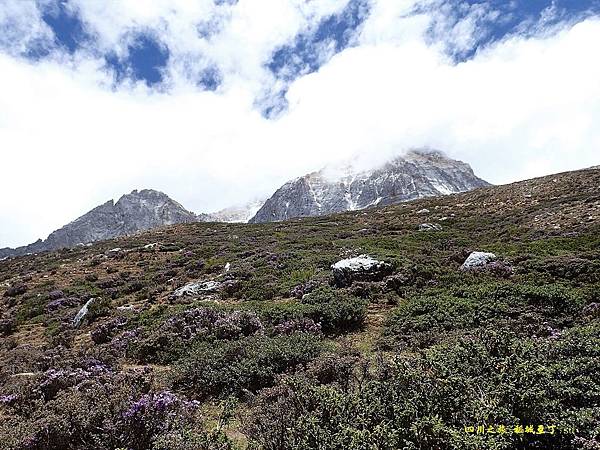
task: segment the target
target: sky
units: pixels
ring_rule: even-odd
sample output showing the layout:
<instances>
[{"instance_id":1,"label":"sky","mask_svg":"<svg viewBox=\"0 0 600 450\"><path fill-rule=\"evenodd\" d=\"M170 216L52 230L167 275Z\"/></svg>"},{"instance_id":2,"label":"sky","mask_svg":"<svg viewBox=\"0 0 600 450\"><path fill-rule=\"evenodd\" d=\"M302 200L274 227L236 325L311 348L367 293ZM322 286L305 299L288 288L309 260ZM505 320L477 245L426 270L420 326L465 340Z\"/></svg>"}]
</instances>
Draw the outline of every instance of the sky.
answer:
<instances>
[{"instance_id":1,"label":"sky","mask_svg":"<svg viewBox=\"0 0 600 450\"><path fill-rule=\"evenodd\" d=\"M152 0L1 0L0 11L0 247L23 245L44 237L99 204L135 189L150 188L161 190L194 212L208 212L267 196L287 180L358 155L365 164L376 164L413 147L432 147L471 164L477 174L495 185L600 164L600 0Z\"/></svg>"}]
</instances>

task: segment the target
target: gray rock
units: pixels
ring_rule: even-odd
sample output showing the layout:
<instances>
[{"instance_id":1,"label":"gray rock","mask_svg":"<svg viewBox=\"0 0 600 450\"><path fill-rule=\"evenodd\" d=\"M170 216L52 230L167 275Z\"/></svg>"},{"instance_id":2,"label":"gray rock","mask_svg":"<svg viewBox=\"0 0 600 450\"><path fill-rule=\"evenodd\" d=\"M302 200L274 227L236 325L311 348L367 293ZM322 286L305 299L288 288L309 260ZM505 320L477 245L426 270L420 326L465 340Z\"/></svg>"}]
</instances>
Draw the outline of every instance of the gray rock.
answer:
<instances>
[{"instance_id":1,"label":"gray rock","mask_svg":"<svg viewBox=\"0 0 600 450\"><path fill-rule=\"evenodd\" d=\"M176 297L191 296L199 296L205 294L215 293L221 289L223 285L223 283L211 280L207 281L191 282L174 291L173 295Z\"/></svg>"},{"instance_id":2,"label":"gray rock","mask_svg":"<svg viewBox=\"0 0 600 450\"><path fill-rule=\"evenodd\" d=\"M73 325L76 329L80 324L83 319L87 314L89 309L89 306L93 303L95 299L94 298L90 298L78 312L73 320Z\"/></svg>"},{"instance_id":3,"label":"gray rock","mask_svg":"<svg viewBox=\"0 0 600 450\"><path fill-rule=\"evenodd\" d=\"M51 300L55 300L60 299L64 297L64 295L63 291L59 290L54 290L50 292L49 291L48 298Z\"/></svg>"},{"instance_id":4,"label":"gray rock","mask_svg":"<svg viewBox=\"0 0 600 450\"><path fill-rule=\"evenodd\" d=\"M418 211L417 210L417 214L421 215L430 213L430 210L425 208L423 209L422 209Z\"/></svg>"},{"instance_id":5,"label":"gray rock","mask_svg":"<svg viewBox=\"0 0 600 450\"><path fill-rule=\"evenodd\" d=\"M427 223L422 223L424 224L420 224L418 230L421 231L440 231L443 229L441 225L437 224Z\"/></svg>"},{"instance_id":6,"label":"gray rock","mask_svg":"<svg viewBox=\"0 0 600 450\"><path fill-rule=\"evenodd\" d=\"M394 159L378 169L366 171L346 170L336 170L337 176L330 176L331 168L325 169L288 182L275 192L258 211L249 222L253 223L279 221L295 217L323 215L351 210L358 210L374 206L383 206L425 197L461 192L490 185L476 176L468 164L448 158L438 151L428 150L413 150L405 155Z\"/></svg>"},{"instance_id":7,"label":"gray rock","mask_svg":"<svg viewBox=\"0 0 600 450\"><path fill-rule=\"evenodd\" d=\"M461 270L467 271L482 268L493 262L497 260L497 256L493 253L479 252L472 252L466 260L461 267Z\"/></svg>"},{"instance_id":8,"label":"gray rock","mask_svg":"<svg viewBox=\"0 0 600 450\"><path fill-rule=\"evenodd\" d=\"M345 287L349 286L355 281L380 281L386 276L391 274L392 270L392 266L385 262L377 260L367 255L360 255L360 256L341 260L331 266L335 284L339 287Z\"/></svg>"},{"instance_id":9,"label":"gray rock","mask_svg":"<svg viewBox=\"0 0 600 450\"><path fill-rule=\"evenodd\" d=\"M132 305L122 305L124 306L119 306L116 308L118 311L129 312L134 312L136 311L136 307Z\"/></svg>"}]
</instances>

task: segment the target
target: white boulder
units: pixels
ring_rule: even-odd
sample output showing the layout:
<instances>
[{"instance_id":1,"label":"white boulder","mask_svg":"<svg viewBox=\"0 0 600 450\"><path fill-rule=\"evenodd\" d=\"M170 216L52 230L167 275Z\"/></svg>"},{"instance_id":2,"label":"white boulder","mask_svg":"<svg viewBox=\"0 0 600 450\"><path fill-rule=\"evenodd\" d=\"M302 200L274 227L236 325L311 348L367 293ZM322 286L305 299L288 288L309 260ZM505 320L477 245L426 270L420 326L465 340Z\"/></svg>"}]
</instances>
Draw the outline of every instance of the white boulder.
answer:
<instances>
[{"instance_id":1,"label":"white boulder","mask_svg":"<svg viewBox=\"0 0 600 450\"><path fill-rule=\"evenodd\" d=\"M83 319L87 314L89 309L89 306L93 303L95 299L94 298L90 298L78 312L73 320L73 325L76 329L78 327Z\"/></svg>"},{"instance_id":2,"label":"white boulder","mask_svg":"<svg viewBox=\"0 0 600 450\"><path fill-rule=\"evenodd\" d=\"M484 267L489 264L497 260L497 256L493 253L475 251L470 254L461 267L461 269L466 271Z\"/></svg>"},{"instance_id":3,"label":"white boulder","mask_svg":"<svg viewBox=\"0 0 600 450\"><path fill-rule=\"evenodd\" d=\"M443 229L441 225L437 224L427 223L422 223L424 224L420 224L418 230L421 231L440 231Z\"/></svg>"},{"instance_id":4,"label":"white boulder","mask_svg":"<svg viewBox=\"0 0 600 450\"><path fill-rule=\"evenodd\" d=\"M343 287L351 285L353 281L381 281L387 275L391 274L392 269L391 265L385 262L377 260L367 255L361 255L356 257L344 259L337 262L331 266L333 273L335 284L339 287Z\"/></svg>"},{"instance_id":5,"label":"white boulder","mask_svg":"<svg viewBox=\"0 0 600 450\"><path fill-rule=\"evenodd\" d=\"M174 291L174 296L178 297L189 296L199 296L203 294L214 293L221 289L222 283L215 281L210 280L208 281L191 282Z\"/></svg>"}]
</instances>

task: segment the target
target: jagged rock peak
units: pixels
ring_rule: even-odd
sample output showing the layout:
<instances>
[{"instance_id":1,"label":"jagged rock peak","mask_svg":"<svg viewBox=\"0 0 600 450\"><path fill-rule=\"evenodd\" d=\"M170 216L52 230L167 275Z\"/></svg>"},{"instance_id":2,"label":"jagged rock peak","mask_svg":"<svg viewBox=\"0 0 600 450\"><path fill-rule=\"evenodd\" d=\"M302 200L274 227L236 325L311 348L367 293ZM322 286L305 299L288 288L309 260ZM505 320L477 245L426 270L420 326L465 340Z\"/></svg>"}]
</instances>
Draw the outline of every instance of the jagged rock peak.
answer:
<instances>
[{"instance_id":1,"label":"jagged rock peak","mask_svg":"<svg viewBox=\"0 0 600 450\"><path fill-rule=\"evenodd\" d=\"M476 176L468 164L450 158L438 150L425 148L411 150L373 169L361 169L351 162L335 166L329 166L321 170L287 182L269 199L250 221L254 223L284 220L295 217L323 215L350 210L356 210L378 205L382 206L425 197L456 193L490 185Z\"/></svg>"},{"instance_id":2,"label":"jagged rock peak","mask_svg":"<svg viewBox=\"0 0 600 450\"><path fill-rule=\"evenodd\" d=\"M0 249L0 257L7 256L14 256L58 249L108 239L162 226L203 220L202 218L191 212L162 192L150 189L139 190L134 190L129 194L125 194L116 202L110 200L94 208L82 216L50 234L47 239L43 241L39 240L33 244L15 249Z\"/></svg>"}]
</instances>

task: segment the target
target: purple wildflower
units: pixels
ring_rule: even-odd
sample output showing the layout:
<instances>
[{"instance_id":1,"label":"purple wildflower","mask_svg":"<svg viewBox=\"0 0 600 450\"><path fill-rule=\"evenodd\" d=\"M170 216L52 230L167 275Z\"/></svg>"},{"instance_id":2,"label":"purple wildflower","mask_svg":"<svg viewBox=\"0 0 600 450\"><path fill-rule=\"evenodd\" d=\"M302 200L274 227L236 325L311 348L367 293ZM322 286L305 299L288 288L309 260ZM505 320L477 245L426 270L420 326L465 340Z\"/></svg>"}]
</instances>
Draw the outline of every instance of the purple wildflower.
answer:
<instances>
[{"instance_id":1,"label":"purple wildflower","mask_svg":"<svg viewBox=\"0 0 600 450\"><path fill-rule=\"evenodd\" d=\"M19 396L16 394L11 394L9 395L1 395L0 398L0 404L7 405L11 405L17 400Z\"/></svg>"},{"instance_id":2,"label":"purple wildflower","mask_svg":"<svg viewBox=\"0 0 600 450\"><path fill-rule=\"evenodd\" d=\"M306 318L302 318L300 319L291 319L283 322L275 326L274 330L276 334L282 334L289 335L298 332L304 333L308 333L321 334L321 323L315 323L312 319Z\"/></svg>"},{"instance_id":3,"label":"purple wildflower","mask_svg":"<svg viewBox=\"0 0 600 450\"><path fill-rule=\"evenodd\" d=\"M135 402L122 414L125 419L141 418L143 416L150 415L154 416L158 414L168 413L169 410L181 408L196 408L199 403L180 399L179 397L169 391L161 391L163 392L155 393L145 394Z\"/></svg>"}]
</instances>

